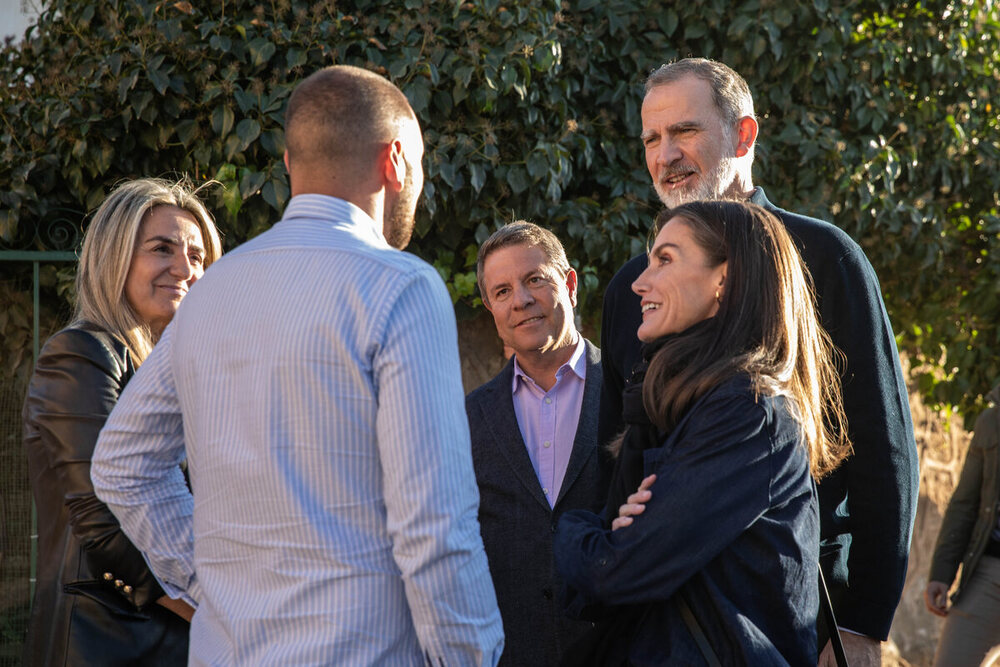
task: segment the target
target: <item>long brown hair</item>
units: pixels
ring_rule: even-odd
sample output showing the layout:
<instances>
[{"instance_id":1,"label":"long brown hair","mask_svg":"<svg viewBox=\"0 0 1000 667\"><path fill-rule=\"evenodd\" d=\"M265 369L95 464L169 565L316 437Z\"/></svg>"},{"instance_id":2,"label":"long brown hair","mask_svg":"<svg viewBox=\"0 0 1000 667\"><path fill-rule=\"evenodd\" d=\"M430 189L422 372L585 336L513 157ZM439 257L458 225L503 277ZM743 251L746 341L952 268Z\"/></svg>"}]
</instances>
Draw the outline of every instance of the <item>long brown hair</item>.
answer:
<instances>
[{"instance_id":1,"label":"long brown hair","mask_svg":"<svg viewBox=\"0 0 1000 667\"><path fill-rule=\"evenodd\" d=\"M810 278L791 239L776 217L757 205L733 201L696 201L663 212L657 217L656 232L671 219L686 225L713 267L728 261L725 284L716 316L669 339L652 357L643 386L643 402L651 421L663 430L671 430L695 401L719 383L741 372L749 375L756 395L787 396L809 453L811 473L818 480L836 468L851 452L842 402L840 376L834 364L834 355L839 353L820 324Z\"/></svg>"}]
</instances>

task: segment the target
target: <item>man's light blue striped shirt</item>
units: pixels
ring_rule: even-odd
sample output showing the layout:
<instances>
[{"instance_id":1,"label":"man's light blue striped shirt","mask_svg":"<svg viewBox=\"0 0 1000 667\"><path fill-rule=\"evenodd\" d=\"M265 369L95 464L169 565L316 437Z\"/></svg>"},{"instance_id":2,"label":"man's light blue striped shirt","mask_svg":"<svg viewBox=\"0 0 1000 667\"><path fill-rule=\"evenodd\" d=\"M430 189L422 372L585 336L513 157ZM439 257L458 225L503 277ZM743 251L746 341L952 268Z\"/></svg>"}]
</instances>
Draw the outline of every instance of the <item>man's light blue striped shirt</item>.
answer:
<instances>
[{"instance_id":1,"label":"man's light blue striped shirt","mask_svg":"<svg viewBox=\"0 0 1000 667\"><path fill-rule=\"evenodd\" d=\"M453 311L446 289L434 269L416 257L388 247L373 219L347 201L316 195L295 196L278 225L218 260L191 289L158 345L128 385L100 436L91 470L98 496L110 506L169 594L198 604L191 631L192 664L448 664L496 664L503 646L502 627L477 522L478 494L472 466ZM193 497L177 468L187 456Z\"/></svg>"}]
</instances>

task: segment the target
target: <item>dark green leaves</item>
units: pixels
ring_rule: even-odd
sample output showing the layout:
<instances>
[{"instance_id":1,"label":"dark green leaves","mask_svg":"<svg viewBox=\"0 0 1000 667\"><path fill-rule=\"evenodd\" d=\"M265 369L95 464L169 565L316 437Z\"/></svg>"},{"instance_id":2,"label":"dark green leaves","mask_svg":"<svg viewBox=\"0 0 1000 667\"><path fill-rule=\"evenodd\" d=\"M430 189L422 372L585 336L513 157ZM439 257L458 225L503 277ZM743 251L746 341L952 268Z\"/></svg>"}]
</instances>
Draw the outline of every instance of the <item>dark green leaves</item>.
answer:
<instances>
[{"instance_id":1,"label":"dark green leaves","mask_svg":"<svg viewBox=\"0 0 1000 667\"><path fill-rule=\"evenodd\" d=\"M231 108L223 104L216 107L212 113L211 120L211 126L216 135L224 138L231 132L233 125L235 116Z\"/></svg>"},{"instance_id":2,"label":"dark green leaves","mask_svg":"<svg viewBox=\"0 0 1000 667\"><path fill-rule=\"evenodd\" d=\"M659 64L690 55L722 60L747 77L760 125L754 176L777 204L834 221L861 242L877 271L899 342L926 368L921 385L929 397L969 409L995 380L1000 352L999 296L1000 257L1000 120L998 116L1000 7L981 3L951 3L945 11L925 3L831 3L827 0L760 1L518 0L435 3L407 0L377 3L109 3L51 0L26 44L3 50L0 109L0 236L10 236L57 208L91 211L112 183L134 176L187 173L200 182L214 175L225 185L207 196L231 247L271 226L289 199L289 185L282 161L284 109L297 81L319 68L338 62L372 69L394 81L406 93L424 129L426 179L411 250L434 263L445 278L460 317L476 312L474 250L497 226L513 219L529 218L556 231L581 277L580 312L587 328L597 325L602 286L626 259L640 251L657 208L638 137L643 80Z\"/></svg>"},{"instance_id":3,"label":"dark green leaves","mask_svg":"<svg viewBox=\"0 0 1000 667\"><path fill-rule=\"evenodd\" d=\"M236 128L236 134L239 138L239 146L237 150L241 152L245 151L253 141L257 139L261 131L261 125L255 120L249 119L245 119L240 121Z\"/></svg>"},{"instance_id":4,"label":"dark green leaves","mask_svg":"<svg viewBox=\"0 0 1000 667\"><path fill-rule=\"evenodd\" d=\"M256 67L260 67L264 65L274 56L277 47L273 42L262 37L259 37L252 40L248 45L249 56L250 64Z\"/></svg>"}]
</instances>

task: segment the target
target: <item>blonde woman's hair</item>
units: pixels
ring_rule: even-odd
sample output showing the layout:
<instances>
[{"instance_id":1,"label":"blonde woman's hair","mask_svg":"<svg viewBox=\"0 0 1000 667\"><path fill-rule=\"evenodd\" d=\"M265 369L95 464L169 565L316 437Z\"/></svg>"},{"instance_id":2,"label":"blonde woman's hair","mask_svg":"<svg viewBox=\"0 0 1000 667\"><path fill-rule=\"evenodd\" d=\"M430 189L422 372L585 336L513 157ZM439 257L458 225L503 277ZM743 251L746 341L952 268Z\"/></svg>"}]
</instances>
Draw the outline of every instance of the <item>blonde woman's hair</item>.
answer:
<instances>
[{"instance_id":1,"label":"blonde woman's hair","mask_svg":"<svg viewBox=\"0 0 1000 667\"><path fill-rule=\"evenodd\" d=\"M775 216L757 205L732 201L692 202L663 212L657 217L656 232L672 219L687 227L713 267L727 261L726 278L716 316L668 340L652 358L643 385L643 402L649 417L661 430L670 431L695 401L716 385L739 372L749 376L756 395L785 395L799 424L801 436L809 455L811 473L817 481L834 470L851 451L841 393L841 381L833 357L840 354L819 322L810 276L784 226Z\"/></svg>"},{"instance_id":2,"label":"blonde woman's hair","mask_svg":"<svg viewBox=\"0 0 1000 667\"><path fill-rule=\"evenodd\" d=\"M195 189L187 177L175 182L157 178L145 178L123 182L116 186L97 210L85 233L76 280L77 302L75 319L88 321L101 327L124 343L137 367L145 360L156 341L148 325L142 321L125 296L125 286L143 220L154 207L164 205L174 206L192 214L201 232L205 251L203 264L206 268L222 255L221 241L212 217L197 194L214 180Z\"/></svg>"}]
</instances>

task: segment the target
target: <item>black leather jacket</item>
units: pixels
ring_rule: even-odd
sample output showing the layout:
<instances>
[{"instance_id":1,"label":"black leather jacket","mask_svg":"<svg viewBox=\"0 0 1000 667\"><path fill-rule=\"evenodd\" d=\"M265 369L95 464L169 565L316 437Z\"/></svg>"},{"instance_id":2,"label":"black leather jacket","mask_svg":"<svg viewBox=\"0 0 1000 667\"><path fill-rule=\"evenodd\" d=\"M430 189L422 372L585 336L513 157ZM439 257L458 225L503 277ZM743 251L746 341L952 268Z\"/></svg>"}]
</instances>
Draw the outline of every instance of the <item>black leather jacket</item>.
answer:
<instances>
[{"instance_id":1,"label":"black leather jacket","mask_svg":"<svg viewBox=\"0 0 1000 667\"><path fill-rule=\"evenodd\" d=\"M123 345L106 332L86 323L77 323L53 335L41 351L30 382L23 412L25 445L38 522L38 557L37 580L25 650L25 665L144 664L184 665L187 659L188 623L154 603L163 593L141 555L123 533L111 511L95 497L90 477L90 463L100 429L135 369Z\"/></svg>"}]
</instances>

